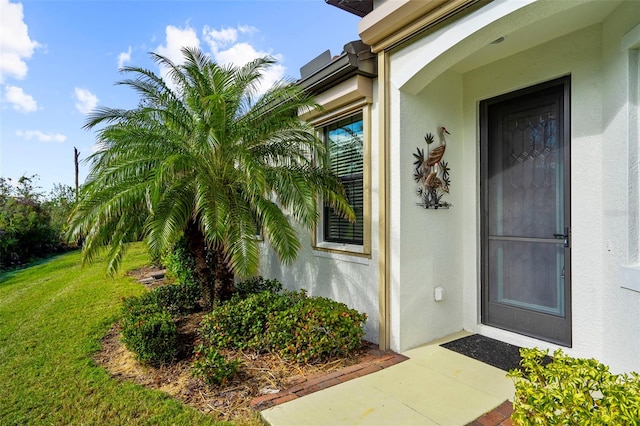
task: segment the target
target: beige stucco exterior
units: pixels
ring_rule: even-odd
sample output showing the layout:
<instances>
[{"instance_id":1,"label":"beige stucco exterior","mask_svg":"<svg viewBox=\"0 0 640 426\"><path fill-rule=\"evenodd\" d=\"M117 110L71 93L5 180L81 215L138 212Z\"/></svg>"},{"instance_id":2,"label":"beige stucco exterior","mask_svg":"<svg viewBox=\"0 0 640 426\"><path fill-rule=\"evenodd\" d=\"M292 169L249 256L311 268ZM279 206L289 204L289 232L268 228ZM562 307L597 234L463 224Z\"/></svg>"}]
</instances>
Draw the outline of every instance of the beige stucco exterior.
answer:
<instances>
[{"instance_id":1,"label":"beige stucco exterior","mask_svg":"<svg viewBox=\"0 0 640 426\"><path fill-rule=\"evenodd\" d=\"M571 75L571 156L573 347L565 350L576 356L596 357L622 370L640 370L640 294L638 290L638 159L638 50L631 41L640 22L640 2L503 2L495 1L449 25L442 25L431 32L389 52L389 97L388 102L390 159L390 251L395 254L390 263L391 347L401 351L463 328L520 345L556 348L550 344L480 324L479 161L479 101L565 75ZM427 212L413 206L416 196L409 160L425 131L445 124L452 131L447 152L452 173L451 210ZM443 286L446 296L442 302L433 301L433 288ZM505 42L494 46L488 42L504 36Z\"/></svg>"},{"instance_id":2,"label":"beige stucco exterior","mask_svg":"<svg viewBox=\"0 0 640 426\"><path fill-rule=\"evenodd\" d=\"M370 188L369 201L370 245L367 256L314 250L311 239L294 267L283 267L267 257L264 274L280 277L287 286L308 288L311 293L336 298L368 313L367 338L395 351L403 351L462 329L520 345L553 348L558 346L481 324L480 315L480 190L479 101L564 76L571 75L571 119L572 293L573 345L563 349L573 356L596 357L618 371L640 371L640 179L638 174L640 79L640 1L535 0L453 1L388 0L373 2L376 8L360 22L361 37L378 53L378 78L371 81L371 92L367 99ZM426 210L418 206L411 156L423 142L424 133L444 125L450 130L446 153L451 171L450 210ZM444 288L444 300L434 301L434 288ZM490 43L503 36L503 43Z\"/></svg>"}]
</instances>

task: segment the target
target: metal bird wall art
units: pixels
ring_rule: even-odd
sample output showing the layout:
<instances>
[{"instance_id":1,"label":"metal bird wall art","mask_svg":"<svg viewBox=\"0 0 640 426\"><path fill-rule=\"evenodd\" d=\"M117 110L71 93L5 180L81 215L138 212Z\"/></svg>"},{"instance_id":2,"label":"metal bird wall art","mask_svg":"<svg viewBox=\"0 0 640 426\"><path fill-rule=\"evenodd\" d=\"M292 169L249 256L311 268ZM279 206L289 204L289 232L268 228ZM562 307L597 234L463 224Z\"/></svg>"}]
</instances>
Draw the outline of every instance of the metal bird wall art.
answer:
<instances>
[{"instance_id":1,"label":"metal bird wall art","mask_svg":"<svg viewBox=\"0 0 640 426\"><path fill-rule=\"evenodd\" d=\"M449 193L450 179L448 164L442 160L446 150L446 135L451 135L445 127L440 127L438 133L440 145L431 148L435 141L433 133L427 133L424 138L427 145L427 153L426 158L424 149L417 148L417 153L413 155L416 160L414 163L415 169L414 178L416 182L420 184L416 194L423 200L418 204L428 209L449 208L451 204L442 200L443 195Z\"/></svg>"}]
</instances>

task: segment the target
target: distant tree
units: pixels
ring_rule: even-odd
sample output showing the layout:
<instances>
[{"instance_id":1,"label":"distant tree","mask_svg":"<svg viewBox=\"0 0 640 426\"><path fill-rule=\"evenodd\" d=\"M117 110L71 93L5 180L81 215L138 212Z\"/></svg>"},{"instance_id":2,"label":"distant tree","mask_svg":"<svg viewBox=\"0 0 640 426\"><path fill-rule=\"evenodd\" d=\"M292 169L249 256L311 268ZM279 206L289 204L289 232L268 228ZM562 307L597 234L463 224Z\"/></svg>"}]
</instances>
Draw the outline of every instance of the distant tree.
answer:
<instances>
[{"instance_id":1,"label":"distant tree","mask_svg":"<svg viewBox=\"0 0 640 426\"><path fill-rule=\"evenodd\" d=\"M65 241L68 228L68 221L75 204L75 190L71 186L55 183L46 200L43 204L49 213L50 219L50 225L56 236L59 241Z\"/></svg>"},{"instance_id":2,"label":"distant tree","mask_svg":"<svg viewBox=\"0 0 640 426\"><path fill-rule=\"evenodd\" d=\"M14 187L10 179L0 178L0 270L21 265L38 258L45 257L59 251L61 247L60 233L53 228L51 222L51 210L44 200L37 185L38 175L20 177Z\"/></svg>"},{"instance_id":3,"label":"distant tree","mask_svg":"<svg viewBox=\"0 0 640 426\"><path fill-rule=\"evenodd\" d=\"M11 179L2 177L0 177L0 271L6 268L9 263L9 255L11 246L16 243L9 229L9 220L7 210L7 204L13 193L13 188L11 184Z\"/></svg>"},{"instance_id":4,"label":"distant tree","mask_svg":"<svg viewBox=\"0 0 640 426\"><path fill-rule=\"evenodd\" d=\"M10 182L11 180L10 178L6 178L0 177L0 206L3 206L6 201L7 201L9 197L11 197L13 192L13 188Z\"/></svg>"},{"instance_id":5,"label":"distant tree","mask_svg":"<svg viewBox=\"0 0 640 426\"><path fill-rule=\"evenodd\" d=\"M25 176L21 176L18 180L18 182L15 188L15 193L17 198L24 202L28 202L37 203L41 201L43 194L37 191L42 188L36 185L39 179L39 175L33 175L29 177Z\"/></svg>"},{"instance_id":6,"label":"distant tree","mask_svg":"<svg viewBox=\"0 0 640 426\"><path fill-rule=\"evenodd\" d=\"M71 219L69 236L73 239L85 237L83 248L85 261L91 261L103 247L107 247L108 269L113 272L119 265L127 242L143 237L154 253L167 252L183 235L195 260L195 274L202 287L205 300L210 306L215 299L226 299L232 294L234 275L245 277L255 275L259 267L259 242L256 236L258 228L283 262L293 262L301 246L291 218L310 230L317 223L319 199L329 204L340 214L353 221L355 217L339 181L324 165L324 146L309 126L298 119L298 111L318 107L312 99L293 83L280 82L261 95L257 91L264 72L275 62L271 58L259 58L242 67L221 67L197 49L183 49L185 64L179 65L160 55L150 54L156 63L167 70L166 79L147 69L128 67L122 70L133 77L117 83L133 88L141 97L138 107L130 110L99 108L89 116L85 129L103 127L96 132L103 148L90 157L91 170Z\"/></svg>"}]
</instances>

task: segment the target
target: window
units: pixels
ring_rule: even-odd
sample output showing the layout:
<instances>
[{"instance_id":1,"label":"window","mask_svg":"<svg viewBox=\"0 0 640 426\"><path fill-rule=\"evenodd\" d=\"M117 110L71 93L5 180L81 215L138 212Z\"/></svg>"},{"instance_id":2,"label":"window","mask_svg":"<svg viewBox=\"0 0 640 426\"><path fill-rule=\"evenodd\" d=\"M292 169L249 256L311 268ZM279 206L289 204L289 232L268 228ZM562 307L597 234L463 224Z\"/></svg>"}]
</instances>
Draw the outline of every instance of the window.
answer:
<instances>
[{"instance_id":1,"label":"window","mask_svg":"<svg viewBox=\"0 0 640 426\"><path fill-rule=\"evenodd\" d=\"M363 169L363 119L362 112L354 115L323 127L323 135L329 156L329 164L332 171L340 178L345 189L348 201L355 211L356 221L352 223L335 214L331 207L325 205L323 215L323 241L357 245L363 245L364 237L364 192Z\"/></svg>"}]
</instances>

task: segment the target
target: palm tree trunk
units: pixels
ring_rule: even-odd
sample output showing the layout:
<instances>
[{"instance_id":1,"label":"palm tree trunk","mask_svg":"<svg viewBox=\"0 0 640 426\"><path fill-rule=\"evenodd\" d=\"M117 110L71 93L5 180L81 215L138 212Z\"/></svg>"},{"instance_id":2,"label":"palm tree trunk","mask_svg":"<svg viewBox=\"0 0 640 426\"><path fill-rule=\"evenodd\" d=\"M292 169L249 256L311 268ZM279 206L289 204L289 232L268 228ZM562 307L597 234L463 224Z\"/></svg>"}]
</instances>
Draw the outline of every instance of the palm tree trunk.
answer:
<instances>
[{"instance_id":1,"label":"palm tree trunk","mask_svg":"<svg viewBox=\"0 0 640 426\"><path fill-rule=\"evenodd\" d=\"M215 296L216 300L221 301L229 300L233 294L234 290L234 275L227 262L224 250L220 247L216 247L213 254L215 257Z\"/></svg>"},{"instance_id":2,"label":"palm tree trunk","mask_svg":"<svg viewBox=\"0 0 640 426\"><path fill-rule=\"evenodd\" d=\"M185 231L188 248L194 257L195 265L194 275L200 286L205 310L212 310L215 298L215 289L214 285L215 279L209 266L207 260L207 249L203 233L195 222L190 221Z\"/></svg>"}]
</instances>

